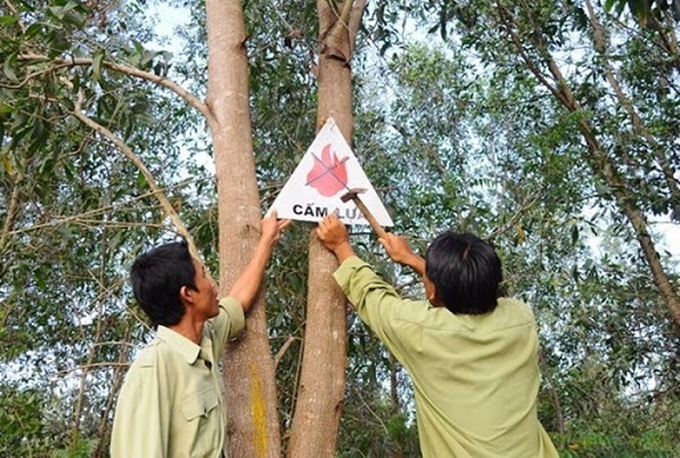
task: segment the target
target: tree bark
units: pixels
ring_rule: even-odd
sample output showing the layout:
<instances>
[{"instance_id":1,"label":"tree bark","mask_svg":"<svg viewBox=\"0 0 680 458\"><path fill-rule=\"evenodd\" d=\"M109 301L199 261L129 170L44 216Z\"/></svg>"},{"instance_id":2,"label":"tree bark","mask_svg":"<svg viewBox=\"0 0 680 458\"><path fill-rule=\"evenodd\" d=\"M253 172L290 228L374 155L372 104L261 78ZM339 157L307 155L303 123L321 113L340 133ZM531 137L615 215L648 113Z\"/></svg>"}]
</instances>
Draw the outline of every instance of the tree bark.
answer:
<instances>
[{"instance_id":1,"label":"tree bark","mask_svg":"<svg viewBox=\"0 0 680 458\"><path fill-rule=\"evenodd\" d=\"M309 246L309 285L305 334L304 352L295 412L291 429L287 456L294 458L333 457L336 451L336 437L342 411L346 358L346 298L331 276L338 266L336 258L322 246L316 235L312 231ZM351 144L353 127L351 73L349 64L353 47L353 42L364 8L364 3L350 0L336 4L336 10L325 0L318 0L317 5L318 9L320 42L318 74L319 88L319 104L317 116L317 131L329 116L333 117L347 141Z\"/></svg>"},{"instance_id":2,"label":"tree bark","mask_svg":"<svg viewBox=\"0 0 680 458\"><path fill-rule=\"evenodd\" d=\"M211 131L215 157L219 214L218 220L219 228L220 290L222 296L228 292L247 263L258 239L261 216L252 145L248 94L248 71L245 44L246 36L241 2L236 0L206 0L208 44L208 105L213 115L209 123ZM280 437L274 367L267 332L264 300L261 294L250 311L246 324L247 330L240 341L230 344L223 358L224 377L226 387L228 455L234 457L280 457Z\"/></svg>"}]
</instances>

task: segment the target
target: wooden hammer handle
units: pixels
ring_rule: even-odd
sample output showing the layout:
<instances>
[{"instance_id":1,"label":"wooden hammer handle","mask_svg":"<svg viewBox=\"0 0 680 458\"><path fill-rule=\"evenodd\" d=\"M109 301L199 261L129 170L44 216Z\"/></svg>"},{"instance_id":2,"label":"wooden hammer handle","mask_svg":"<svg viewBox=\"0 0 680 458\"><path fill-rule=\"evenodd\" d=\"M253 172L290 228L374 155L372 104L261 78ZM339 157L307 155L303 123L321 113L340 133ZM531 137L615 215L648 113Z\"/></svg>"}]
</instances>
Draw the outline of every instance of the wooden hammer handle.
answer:
<instances>
[{"instance_id":1,"label":"wooden hammer handle","mask_svg":"<svg viewBox=\"0 0 680 458\"><path fill-rule=\"evenodd\" d=\"M378 222L373 215L364 204L358 196L352 198L352 199L363 215L377 234L379 238L386 238L387 234L386 232Z\"/></svg>"}]
</instances>

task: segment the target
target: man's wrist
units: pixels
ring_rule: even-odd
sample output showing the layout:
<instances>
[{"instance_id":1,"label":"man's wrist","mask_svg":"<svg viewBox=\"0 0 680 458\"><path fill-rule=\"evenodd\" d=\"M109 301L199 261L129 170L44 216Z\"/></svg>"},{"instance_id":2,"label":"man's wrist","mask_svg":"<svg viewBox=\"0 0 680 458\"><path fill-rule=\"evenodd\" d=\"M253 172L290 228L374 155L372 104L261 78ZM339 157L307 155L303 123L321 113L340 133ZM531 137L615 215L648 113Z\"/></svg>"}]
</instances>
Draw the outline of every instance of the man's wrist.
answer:
<instances>
[{"instance_id":1,"label":"man's wrist","mask_svg":"<svg viewBox=\"0 0 680 458\"><path fill-rule=\"evenodd\" d=\"M415 253L411 253L411 254L398 261L397 262L401 265L410 268L414 270L420 275L424 274L425 266L425 262L423 258Z\"/></svg>"},{"instance_id":2,"label":"man's wrist","mask_svg":"<svg viewBox=\"0 0 680 458\"><path fill-rule=\"evenodd\" d=\"M333 250L333 252L340 263L342 263L346 259L350 257L356 255L349 241L344 241L337 245Z\"/></svg>"}]
</instances>

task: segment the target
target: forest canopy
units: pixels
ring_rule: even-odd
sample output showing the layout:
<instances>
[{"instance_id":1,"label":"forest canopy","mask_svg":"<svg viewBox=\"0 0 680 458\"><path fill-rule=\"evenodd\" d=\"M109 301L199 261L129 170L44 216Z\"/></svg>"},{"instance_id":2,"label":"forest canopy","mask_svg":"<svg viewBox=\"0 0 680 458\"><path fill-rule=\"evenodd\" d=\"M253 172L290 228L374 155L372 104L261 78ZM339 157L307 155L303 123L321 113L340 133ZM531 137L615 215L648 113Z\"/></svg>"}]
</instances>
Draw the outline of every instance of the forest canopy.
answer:
<instances>
[{"instance_id":1,"label":"forest canopy","mask_svg":"<svg viewBox=\"0 0 680 458\"><path fill-rule=\"evenodd\" d=\"M680 59L677 2L629 2L469 0L367 2L351 62L354 129L352 148L401 233L423 254L429 239L443 230L470 231L490 240L503 259L506 291L531 305L541 329L539 418L564 457L674 456L680 446L680 141ZM160 193L181 219L213 273L229 267L218 263L218 205L206 93L208 52L204 5L156 1L105 2L5 0L0 7L0 341L0 456L106 456L114 404L128 364L153 333L133 299L127 277L131 262L140 251L178 237L178 228L158 199ZM261 211L266 211L316 135L318 22L315 2L244 1L252 138ZM419 456L411 388L406 374L351 311L347 317L347 359L344 407L338 433L337 456ZM309 223L296 222L279 244L267 274L267 330L276 366L277 405L284 443L295 408L305 332ZM390 264L369 228L353 228L352 236L362 256L407 297L423 297L422 287L409 272ZM185 17L175 29L161 27L169 14Z\"/></svg>"}]
</instances>

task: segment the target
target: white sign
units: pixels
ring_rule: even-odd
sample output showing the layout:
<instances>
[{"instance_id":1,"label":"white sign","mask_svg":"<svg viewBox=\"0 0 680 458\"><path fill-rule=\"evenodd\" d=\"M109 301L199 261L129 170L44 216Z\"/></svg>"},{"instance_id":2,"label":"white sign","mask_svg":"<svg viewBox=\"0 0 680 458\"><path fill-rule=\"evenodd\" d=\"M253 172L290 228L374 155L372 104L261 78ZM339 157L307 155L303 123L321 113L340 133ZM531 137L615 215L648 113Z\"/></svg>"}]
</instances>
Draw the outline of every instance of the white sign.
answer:
<instances>
[{"instance_id":1,"label":"white sign","mask_svg":"<svg viewBox=\"0 0 680 458\"><path fill-rule=\"evenodd\" d=\"M269 210L277 209L278 218L317 222L334 211L344 223L350 225L368 225L367 221L352 200L342 202L341 197L351 190L360 188L365 191L357 195L381 226L394 226L393 222L372 186L358 161L333 119L329 117Z\"/></svg>"}]
</instances>

